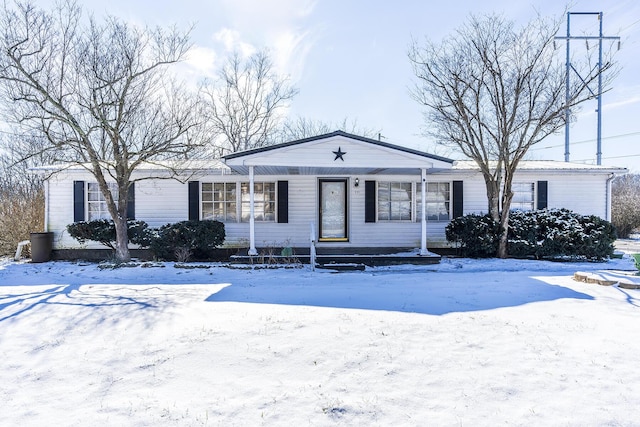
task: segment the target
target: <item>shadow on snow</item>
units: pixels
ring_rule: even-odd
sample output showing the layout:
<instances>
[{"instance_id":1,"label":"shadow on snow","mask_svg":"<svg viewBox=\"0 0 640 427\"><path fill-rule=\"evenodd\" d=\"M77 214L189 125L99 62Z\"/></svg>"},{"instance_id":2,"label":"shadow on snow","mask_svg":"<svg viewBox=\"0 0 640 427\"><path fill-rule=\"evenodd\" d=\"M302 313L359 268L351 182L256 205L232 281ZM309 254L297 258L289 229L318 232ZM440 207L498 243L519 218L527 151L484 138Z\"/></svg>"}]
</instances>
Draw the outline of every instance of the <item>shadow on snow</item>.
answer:
<instances>
[{"instance_id":1,"label":"shadow on snow","mask_svg":"<svg viewBox=\"0 0 640 427\"><path fill-rule=\"evenodd\" d=\"M78 306L90 308L109 307L126 307L137 310L161 308L158 301L136 296L136 289L127 288L128 293L133 292L134 295L97 293L93 291L85 292L81 288L88 285L68 284L56 284L48 286L40 286L27 292L17 292L4 294L0 293L0 322L21 316L37 308L50 305L67 306Z\"/></svg>"},{"instance_id":2,"label":"shadow on snow","mask_svg":"<svg viewBox=\"0 0 640 427\"><path fill-rule=\"evenodd\" d=\"M284 280L278 283L234 283L207 297L208 302L233 302L373 310L391 311L437 315L458 312L466 312L518 306L530 303L569 299L594 300L592 296L561 286L548 284L531 276L495 272L470 274L448 273L435 276L428 273L407 276L401 273L384 275L351 273L331 276L340 277L345 280L328 280L305 278L295 278L290 281Z\"/></svg>"}]
</instances>

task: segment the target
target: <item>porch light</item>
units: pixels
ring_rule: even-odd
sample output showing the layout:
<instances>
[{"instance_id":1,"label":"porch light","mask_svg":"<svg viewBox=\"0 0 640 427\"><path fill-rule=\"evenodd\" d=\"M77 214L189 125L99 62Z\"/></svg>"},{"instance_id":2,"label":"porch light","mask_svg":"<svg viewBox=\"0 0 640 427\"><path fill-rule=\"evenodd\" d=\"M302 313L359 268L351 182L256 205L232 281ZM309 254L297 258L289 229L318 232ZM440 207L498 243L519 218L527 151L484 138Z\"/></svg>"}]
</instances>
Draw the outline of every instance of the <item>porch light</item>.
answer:
<instances>
[{"instance_id":1,"label":"porch light","mask_svg":"<svg viewBox=\"0 0 640 427\"><path fill-rule=\"evenodd\" d=\"M354 186L357 187L359 186L359 178L356 177L355 179Z\"/></svg>"}]
</instances>

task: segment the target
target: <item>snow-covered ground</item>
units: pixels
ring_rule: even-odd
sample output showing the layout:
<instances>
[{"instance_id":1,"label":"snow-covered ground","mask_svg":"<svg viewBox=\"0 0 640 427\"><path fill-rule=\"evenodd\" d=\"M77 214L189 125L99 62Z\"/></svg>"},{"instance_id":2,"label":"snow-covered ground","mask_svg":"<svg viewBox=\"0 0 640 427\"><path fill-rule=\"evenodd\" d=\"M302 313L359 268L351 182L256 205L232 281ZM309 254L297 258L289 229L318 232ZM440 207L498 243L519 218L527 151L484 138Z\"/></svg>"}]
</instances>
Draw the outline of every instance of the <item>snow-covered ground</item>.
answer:
<instances>
[{"instance_id":1,"label":"snow-covered ground","mask_svg":"<svg viewBox=\"0 0 640 427\"><path fill-rule=\"evenodd\" d=\"M159 426L336 425L511 425L640 426L640 291L572 281L574 271L598 273L608 278L638 283L631 258L627 257L605 263L560 263L508 260L473 260L444 258L440 265L384 267L341 273L306 268L241 270L213 264L207 269L178 269L172 265L99 270L95 264L59 262L36 264L0 261L0 426L98 425Z\"/></svg>"}]
</instances>

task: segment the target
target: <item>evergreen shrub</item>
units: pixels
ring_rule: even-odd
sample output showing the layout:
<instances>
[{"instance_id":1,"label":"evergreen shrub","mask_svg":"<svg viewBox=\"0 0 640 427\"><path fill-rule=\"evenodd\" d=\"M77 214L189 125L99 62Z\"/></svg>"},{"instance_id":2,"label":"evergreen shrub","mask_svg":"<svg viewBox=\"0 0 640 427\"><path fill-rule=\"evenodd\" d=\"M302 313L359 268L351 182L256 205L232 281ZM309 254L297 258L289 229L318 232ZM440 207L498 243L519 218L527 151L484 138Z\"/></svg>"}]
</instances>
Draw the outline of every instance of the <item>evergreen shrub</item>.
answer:
<instances>
[{"instance_id":1,"label":"evergreen shrub","mask_svg":"<svg viewBox=\"0 0 640 427\"><path fill-rule=\"evenodd\" d=\"M181 262L188 258L192 257L198 260L205 260L214 258L214 250L224 243L225 235L224 223L213 220L204 220L202 221L184 221L171 224L167 224L153 231L150 248L157 258L165 260L175 260L179 257Z\"/></svg>"},{"instance_id":2,"label":"evergreen shrub","mask_svg":"<svg viewBox=\"0 0 640 427\"><path fill-rule=\"evenodd\" d=\"M67 232L75 239L82 244L89 240L98 242L115 251L116 232L113 220L99 219L100 220L82 221L67 225ZM151 233L146 222L134 220L127 220L129 242L144 247L148 247L151 242Z\"/></svg>"},{"instance_id":3,"label":"evergreen shrub","mask_svg":"<svg viewBox=\"0 0 640 427\"><path fill-rule=\"evenodd\" d=\"M453 219L447 226L445 231L447 240L458 245L459 254L466 257L477 258L483 258L492 257L496 254L501 227L488 215L482 215L470 214Z\"/></svg>"},{"instance_id":4,"label":"evergreen shrub","mask_svg":"<svg viewBox=\"0 0 640 427\"><path fill-rule=\"evenodd\" d=\"M510 211L508 238L508 252L511 257L540 259L549 258L570 258L594 260L601 260L611 257L614 251L613 244L616 238L615 228L611 223L596 216L584 216L566 209L553 209L533 211ZM495 256L498 245L500 226L487 215L467 215L453 220L446 228L446 236L448 240L459 245L461 255L469 257L488 257Z\"/></svg>"}]
</instances>

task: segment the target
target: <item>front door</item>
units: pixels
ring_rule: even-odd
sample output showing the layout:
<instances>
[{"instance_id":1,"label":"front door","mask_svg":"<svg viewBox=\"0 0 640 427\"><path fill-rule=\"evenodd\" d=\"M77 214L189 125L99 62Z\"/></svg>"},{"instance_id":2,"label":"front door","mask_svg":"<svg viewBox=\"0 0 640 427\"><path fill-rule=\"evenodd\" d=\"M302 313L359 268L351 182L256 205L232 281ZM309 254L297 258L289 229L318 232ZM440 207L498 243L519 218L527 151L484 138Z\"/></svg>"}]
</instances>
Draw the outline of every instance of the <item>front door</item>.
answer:
<instances>
[{"instance_id":1,"label":"front door","mask_svg":"<svg viewBox=\"0 0 640 427\"><path fill-rule=\"evenodd\" d=\"M347 228L347 179L341 178L339 179L323 179L319 180L319 240L324 241L348 241Z\"/></svg>"}]
</instances>

